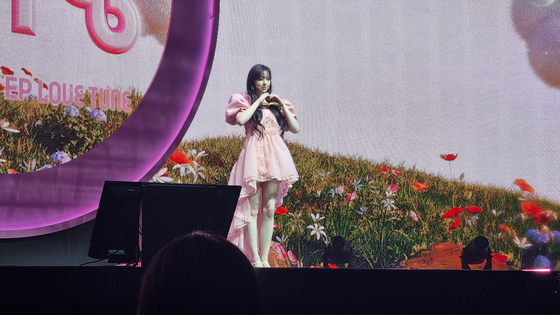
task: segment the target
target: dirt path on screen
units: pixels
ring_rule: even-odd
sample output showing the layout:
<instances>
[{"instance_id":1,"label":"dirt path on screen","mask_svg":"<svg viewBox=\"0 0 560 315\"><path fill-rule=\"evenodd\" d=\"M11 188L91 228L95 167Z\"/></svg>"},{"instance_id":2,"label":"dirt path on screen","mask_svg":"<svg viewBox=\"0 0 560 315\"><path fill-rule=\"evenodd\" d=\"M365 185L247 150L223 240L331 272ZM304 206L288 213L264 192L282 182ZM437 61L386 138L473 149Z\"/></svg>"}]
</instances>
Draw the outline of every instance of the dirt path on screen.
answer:
<instances>
[{"instance_id":1,"label":"dirt path on screen","mask_svg":"<svg viewBox=\"0 0 560 315\"><path fill-rule=\"evenodd\" d=\"M404 263L404 268L413 269L461 269L461 263L460 259L461 251L464 246L462 245L447 243L441 243L433 246L417 254ZM492 264L492 270L504 270L515 269L506 264L493 259ZM473 265L469 265L471 269L483 269L484 264Z\"/></svg>"}]
</instances>

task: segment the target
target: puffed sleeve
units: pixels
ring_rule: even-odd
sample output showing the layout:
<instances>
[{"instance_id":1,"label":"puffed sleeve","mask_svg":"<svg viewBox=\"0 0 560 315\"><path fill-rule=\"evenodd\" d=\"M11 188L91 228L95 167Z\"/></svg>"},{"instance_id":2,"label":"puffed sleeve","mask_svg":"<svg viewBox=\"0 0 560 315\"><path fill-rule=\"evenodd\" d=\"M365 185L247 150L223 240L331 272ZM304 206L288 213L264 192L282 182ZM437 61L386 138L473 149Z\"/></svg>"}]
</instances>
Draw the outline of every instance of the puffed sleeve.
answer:
<instances>
[{"instance_id":1,"label":"puffed sleeve","mask_svg":"<svg viewBox=\"0 0 560 315\"><path fill-rule=\"evenodd\" d=\"M292 114L294 117L295 118L297 119L297 116L292 103L285 99L283 99L283 101L288 109Z\"/></svg>"},{"instance_id":2,"label":"puffed sleeve","mask_svg":"<svg viewBox=\"0 0 560 315\"><path fill-rule=\"evenodd\" d=\"M237 125L238 123L236 116L240 112L247 110L250 106L249 100L247 99L245 95L241 94L233 94L230 98L228 105L226 109L226 122L232 125Z\"/></svg>"}]
</instances>

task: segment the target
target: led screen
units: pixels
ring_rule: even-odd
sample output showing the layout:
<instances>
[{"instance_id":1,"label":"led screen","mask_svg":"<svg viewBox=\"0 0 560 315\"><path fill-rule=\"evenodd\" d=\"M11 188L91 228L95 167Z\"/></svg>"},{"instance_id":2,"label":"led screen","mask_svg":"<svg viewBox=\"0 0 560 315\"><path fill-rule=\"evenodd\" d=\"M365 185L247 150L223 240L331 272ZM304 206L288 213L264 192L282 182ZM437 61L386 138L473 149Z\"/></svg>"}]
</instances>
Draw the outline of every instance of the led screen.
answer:
<instances>
[{"instance_id":1,"label":"led screen","mask_svg":"<svg viewBox=\"0 0 560 315\"><path fill-rule=\"evenodd\" d=\"M191 158L202 151L207 155L196 159L207 179L179 172L183 167L172 161L168 162L166 176L182 182L207 181L226 182L236 158L244 138L244 128L225 124L224 114L230 95L244 91L248 71L254 64L261 63L271 67L273 92L294 104L301 130L298 134L285 134L301 177L284 200L285 209L276 216L277 229L273 241L284 246L279 258L284 266L320 266L322 249L337 234L354 243L357 266L365 267L446 268L445 261L431 265L429 255L447 254L456 268L460 268L461 249L478 235L489 238L495 267L513 268L534 266L537 255L540 265L555 265L558 257L558 203L560 199L560 128L560 93L558 44L560 5L558 1L307 1L288 1L221 1L220 29L213 68L201 106L179 149ZM413 257L422 257L423 263L414 262ZM294 254L289 260L282 251ZM533 203L536 210L524 210Z\"/></svg>"}]
</instances>

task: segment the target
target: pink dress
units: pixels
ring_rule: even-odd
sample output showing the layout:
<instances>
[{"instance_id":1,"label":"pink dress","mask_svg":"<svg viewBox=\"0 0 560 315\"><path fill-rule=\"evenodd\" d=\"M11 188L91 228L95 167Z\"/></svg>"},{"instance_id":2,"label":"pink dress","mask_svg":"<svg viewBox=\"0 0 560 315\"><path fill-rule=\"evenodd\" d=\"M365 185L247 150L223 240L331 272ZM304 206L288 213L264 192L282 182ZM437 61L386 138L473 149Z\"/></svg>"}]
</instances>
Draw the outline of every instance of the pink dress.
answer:
<instances>
[{"instance_id":1,"label":"pink dress","mask_svg":"<svg viewBox=\"0 0 560 315\"><path fill-rule=\"evenodd\" d=\"M275 179L280 181L276 203L276 207L282 205L283 199L286 195L288 190L298 179L298 174L291 155L281 135L281 129L273 113L268 108L262 108L262 116L261 123L264 128L262 138L254 129L249 121L245 125L246 138L239 157L232 170L228 183L230 185L242 185L240 196L228 234L228 240L234 244L251 259L248 243L246 241L244 227L251 222L250 210L248 197L256 192L257 182L263 182ZM251 106L249 94L235 94L230 97L229 104L226 110L226 122L233 125L238 125L236 115L240 112L247 110ZM287 107L294 116L296 115L292 104L287 101L283 100Z\"/></svg>"}]
</instances>

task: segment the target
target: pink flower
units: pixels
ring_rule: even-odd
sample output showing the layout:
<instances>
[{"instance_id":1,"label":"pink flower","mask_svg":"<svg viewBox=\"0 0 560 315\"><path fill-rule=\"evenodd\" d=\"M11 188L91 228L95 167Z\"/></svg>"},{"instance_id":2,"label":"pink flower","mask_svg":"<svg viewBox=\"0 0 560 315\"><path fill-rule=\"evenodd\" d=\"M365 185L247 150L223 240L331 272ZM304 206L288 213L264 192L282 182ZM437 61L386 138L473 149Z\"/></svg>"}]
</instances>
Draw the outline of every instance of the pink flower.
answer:
<instances>
[{"instance_id":1,"label":"pink flower","mask_svg":"<svg viewBox=\"0 0 560 315\"><path fill-rule=\"evenodd\" d=\"M418 214L417 216L416 212L412 211L411 210L410 215L414 221L419 221Z\"/></svg>"},{"instance_id":2,"label":"pink flower","mask_svg":"<svg viewBox=\"0 0 560 315\"><path fill-rule=\"evenodd\" d=\"M288 251L288 253L287 254L289 259L291 263L295 264L297 262L297 258L296 257L293 253L292 251Z\"/></svg>"},{"instance_id":3,"label":"pink flower","mask_svg":"<svg viewBox=\"0 0 560 315\"><path fill-rule=\"evenodd\" d=\"M344 191L345 186L343 185L342 185L337 188L337 192L340 194L342 194Z\"/></svg>"},{"instance_id":4,"label":"pink flower","mask_svg":"<svg viewBox=\"0 0 560 315\"><path fill-rule=\"evenodd\" d=\"M284 259L288 258L288 256L285 251L284 247L280 244L275 243L273 246L273 248L276 253L278 258L280 259Z\"/></svg>"},{"instance_id":5,"label":"pink flower","mask_svg":"<svg viewBox=\"0 0 560 315\"><path fill-rule=\"evenodd\" d=\"M348 202L355 199L357 197L357 193L355 192L353 192L346 197L346 201Z\"/></svg>"},{"instance_id":6,"label":"pink flower","mask_svg":"<svg viewBox=\"0 0 560 315\"><path fill-rule=\"evenodd\" d=\"M398 191L398 187L395 185L391 185L387 188L386 193L387 196L392 196L396 195L397 191Z\"/></svg>"}]
</instances>

